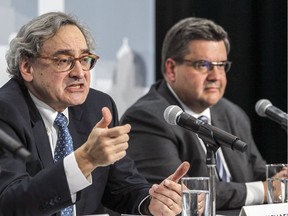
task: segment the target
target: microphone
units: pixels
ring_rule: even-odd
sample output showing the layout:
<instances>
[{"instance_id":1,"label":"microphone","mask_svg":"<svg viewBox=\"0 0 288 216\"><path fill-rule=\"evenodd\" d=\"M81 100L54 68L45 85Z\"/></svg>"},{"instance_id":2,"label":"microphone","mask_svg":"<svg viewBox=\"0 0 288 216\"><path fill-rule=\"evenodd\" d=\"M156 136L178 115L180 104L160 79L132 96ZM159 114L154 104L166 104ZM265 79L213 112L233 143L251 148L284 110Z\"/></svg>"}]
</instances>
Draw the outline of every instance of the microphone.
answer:
<instances>
[{"instance_id":1,"label":"microphone","mask_svg":"<svg viewBox=\"0 0 288 216\"><path fill-rule=\"evenodd\" d=\"M287 130L287 125L288 117L287 113L286 113L274 106L272 104L269 100L265 99L261 99L256 103L255 108L257 114L262 117L266 117L275 122L281 125L283 129Z\"/></svg>"},{"instance_id":2,"label":"microphone","mask_svg":"<svg viewBox=\"0 0 288 216\"><path fill-rule=\"evenodd\" d=\"M184 112L183 112L181 108L175 105L170 105L165 109L164 114L164 118L169 124L174 125L178 125L184 128L192 131L198 134L199 137L208 144L213 146L216 150L221 146L229 147L233 150L235 149L239 151L244 152L247 148L247 144L239 139L239 138L222 130L218 128L208 124Z\"/></svg>"},{"instance_id":3,"label":"microphone","mask_svg":"<svg viewBox=\"0 0 288 216\"><path fill-rule=\"evenodd\" d=\"M24 146L7 134L7 133L0 129L0 147L2 147L10 152L15 156L13 157L18 157L25 161L30 161L32 158L32 156L30 152L24 148Z\"/></svg>"}]
</instances>

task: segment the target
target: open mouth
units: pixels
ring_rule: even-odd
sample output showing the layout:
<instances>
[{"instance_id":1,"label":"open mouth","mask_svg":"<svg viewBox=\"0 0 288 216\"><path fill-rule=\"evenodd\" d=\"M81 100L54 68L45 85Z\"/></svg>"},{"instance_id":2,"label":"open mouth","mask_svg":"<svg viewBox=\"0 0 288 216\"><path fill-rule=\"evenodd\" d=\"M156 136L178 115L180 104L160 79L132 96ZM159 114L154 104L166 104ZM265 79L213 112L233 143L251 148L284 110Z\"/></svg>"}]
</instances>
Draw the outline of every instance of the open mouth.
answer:
<instances>
[{"instance_id":1,"label":"open mouth","mask_svg":"<svg viewBox=\"0 0 288 216\"><path fill-rule=\"evenodd\" d=\"M79 84L75 85L68 86L71 88L76 88L80 89L82 85L83 87L83 84L82 84Z\"/></svg>"},{"instance_id":2,"label":"open mouth","mask_svg":"<svg viewBox=\"0 0 288 216\"><path fill-rule=\"evenodd\" d=\"M80 83L76 84L72 84L66 87L69 89L72 90L74 89L75 90L79 90L84 89L84 84L83 83Z\"/></svg>"}]
</instances>

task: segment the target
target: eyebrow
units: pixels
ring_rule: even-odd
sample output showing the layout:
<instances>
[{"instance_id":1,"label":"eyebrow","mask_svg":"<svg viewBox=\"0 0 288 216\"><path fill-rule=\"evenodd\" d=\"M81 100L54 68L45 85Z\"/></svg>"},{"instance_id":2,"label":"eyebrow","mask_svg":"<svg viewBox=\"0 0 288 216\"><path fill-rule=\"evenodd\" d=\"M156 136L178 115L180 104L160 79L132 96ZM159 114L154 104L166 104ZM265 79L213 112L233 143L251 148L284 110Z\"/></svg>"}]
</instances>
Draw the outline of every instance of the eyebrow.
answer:
<instances>
[{"instance_id":1,"label":"eyebrow","mask_svg":"<svg viewBox=\"0 0 288 216\"><path fill-rule=\"evenodd\" d=\"M66 55L73 56L74 54L73 50L58 50L51 55L54 56L55 56L63 54ZM87 49L83 49L81 50L81 54L90 53L90 51L87 47Z\"/></svg>"}]
</instances>

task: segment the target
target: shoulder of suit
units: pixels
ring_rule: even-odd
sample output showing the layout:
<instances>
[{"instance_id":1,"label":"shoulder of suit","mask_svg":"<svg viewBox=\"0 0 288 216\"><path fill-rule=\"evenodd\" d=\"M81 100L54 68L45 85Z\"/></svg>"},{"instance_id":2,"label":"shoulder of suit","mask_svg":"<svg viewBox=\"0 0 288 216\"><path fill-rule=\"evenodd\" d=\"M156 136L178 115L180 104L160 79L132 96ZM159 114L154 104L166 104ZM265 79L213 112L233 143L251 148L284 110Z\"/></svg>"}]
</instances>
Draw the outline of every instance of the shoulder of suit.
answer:
<instances>
[{"instance_id":1,"label":"shoulder of suit","mask_svg":"<svg viewBox=\"0 0 288 216\"><path fill-rule=\"evenodd\" d=\"M218 103L211 107L211 111L217 112L238 113L236 114L245 113L245 111L238 105L231 101L226 98L223 98L219 100Z\"/></svg>"}]
</instances>

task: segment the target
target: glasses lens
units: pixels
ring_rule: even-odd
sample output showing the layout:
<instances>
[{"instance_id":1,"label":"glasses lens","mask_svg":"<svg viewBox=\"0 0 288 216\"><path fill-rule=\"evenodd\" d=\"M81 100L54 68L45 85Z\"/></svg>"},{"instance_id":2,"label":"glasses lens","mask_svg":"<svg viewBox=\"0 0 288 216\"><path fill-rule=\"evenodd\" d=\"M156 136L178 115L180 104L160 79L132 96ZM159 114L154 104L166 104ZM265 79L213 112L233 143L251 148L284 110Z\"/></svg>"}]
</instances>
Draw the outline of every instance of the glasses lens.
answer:
<instances>
[{"instance_id":1,"label":"glasses lens","mask_svg":"<svg viewBox=\"0 0 288 216\"><path fill-rule=\"evenodd\" d=\"M82 69L84 70L88 70L92 69L95 65L97 61L97 60L99 57L95 55L89 55L87 56L86 56L82 58L81 57L80 63L81 61Z\"/></svg>"},{"instance_id":2,"label":"glasses lens","mask_svg":"<svg viewBox=\"0 0 288 216\"><path fill-rule=\"evenodd\" d=\"M57 66L57 69L60 71L66 71L70 69L72 64L73 64L73 59L69 57L64 57L60 58L57 58L56 62Z\"/></svg>"},{"instance_id":3,"label":"glasses lens","mask_svg":"<svg viewBox=\"0 0 288 216\"><path fill-rule=\"evenodd\" d=\"M82 58L81 57L80 62L82 66L82 69L85 70L89 70L91 65L92 59L90 56L86 56Z\"/></svg>"},{"instance_id":4,"label":"glasses lens","mask_svg":"<svg viewBox=\"0 0 288 216\"><path fill-rule=\"evenodd\" d=\"M198 60L200 61L195 61L194 64L195 69L196 69L202 72L206 72L210 70L212 70L210 69L214 66L213 65L211 62L203 60Z\"/></svg>"}]
</instances>

